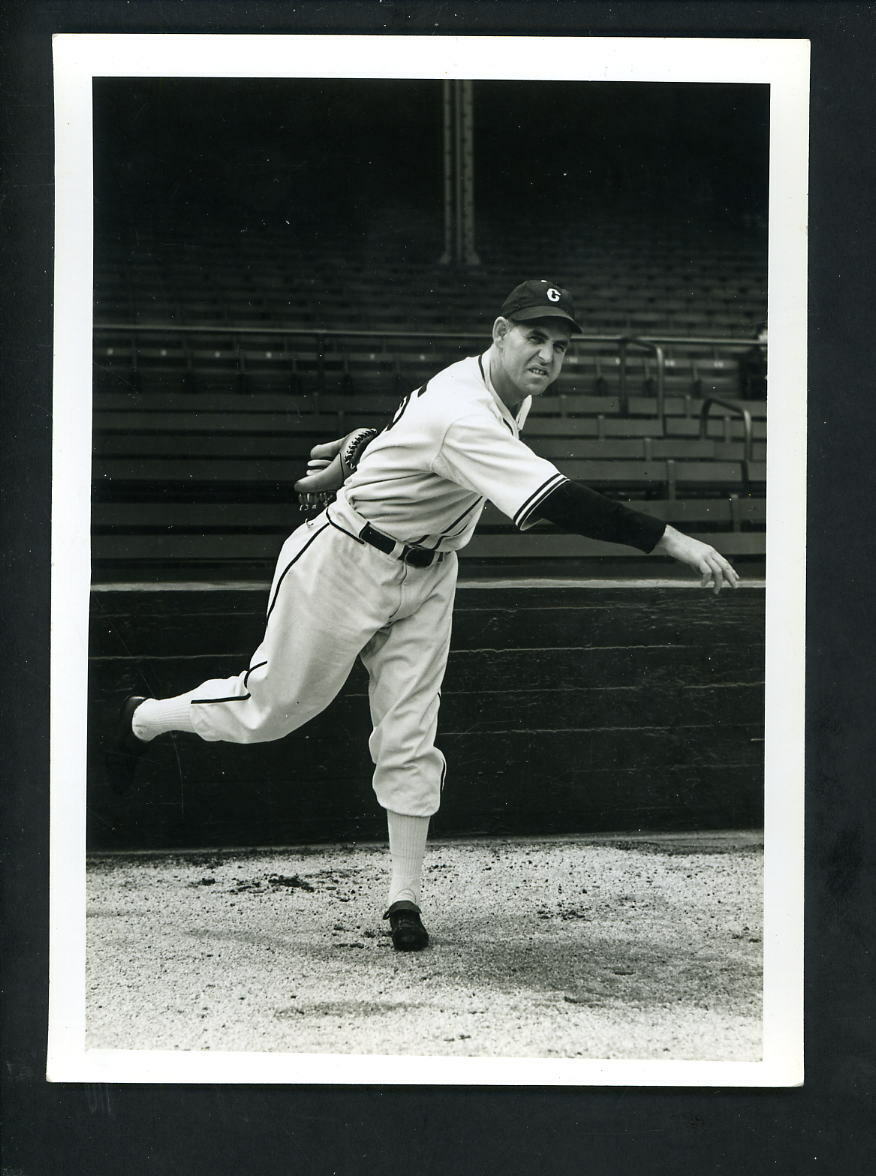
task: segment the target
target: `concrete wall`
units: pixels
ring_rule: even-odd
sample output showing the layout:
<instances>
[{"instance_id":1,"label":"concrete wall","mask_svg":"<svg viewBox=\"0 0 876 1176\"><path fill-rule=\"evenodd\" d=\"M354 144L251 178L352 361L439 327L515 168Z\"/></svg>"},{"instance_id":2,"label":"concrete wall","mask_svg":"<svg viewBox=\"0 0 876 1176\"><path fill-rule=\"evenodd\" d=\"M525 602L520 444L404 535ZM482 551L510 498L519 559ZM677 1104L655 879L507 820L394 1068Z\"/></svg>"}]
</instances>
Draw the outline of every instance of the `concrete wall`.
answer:
<instances>
[{"instance_id":1,"label":"concrete wall","mask_svg":"<svg viewBox=\"0 0 876 1176\"><path fill-rule=\"evenodd\" d=\"M762 820L763 696L763 590L749 587L715 597L690 587L470 587L460 587L438 739L449 765L442 809L432 823L435 835L752 827ZM365 674L358 666L337 701L309 726L277 743L246 747L205 743L189 735L163 739L150 746L130 795L118 797L107 787L100 741L120 697L128 693L165 695L191 688L207 677L239 673L260 638L267 590L167 590L156 591L98 591L93 594L90 687L89 842L90 849L284 844L312 840L383 837L385 825L370 788L369 725Z\"/></svg>"}]
</instances>

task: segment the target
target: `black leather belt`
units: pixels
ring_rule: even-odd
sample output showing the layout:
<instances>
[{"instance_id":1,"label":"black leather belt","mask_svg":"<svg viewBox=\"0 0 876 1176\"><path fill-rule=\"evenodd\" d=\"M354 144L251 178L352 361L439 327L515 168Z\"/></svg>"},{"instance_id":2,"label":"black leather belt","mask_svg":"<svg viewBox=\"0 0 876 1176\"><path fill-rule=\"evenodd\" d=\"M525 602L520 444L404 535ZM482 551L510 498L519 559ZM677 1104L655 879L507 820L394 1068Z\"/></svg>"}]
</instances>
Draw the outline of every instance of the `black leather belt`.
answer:
<instances>
[{"instance_id":1,"label":"black leather belt","mask_svg":"<svg viewBox=\"0 0 876 1176\"><path fill-rule=\"evenodd\" d=\"M416 567L428 567L437 559L443 558L443 553L423 548L407 545L393 539L374 528L369 522L364 527L359 533L359 537L364 541L387 554L394 556L404 563Z\"/></svg>"}]
</instances>

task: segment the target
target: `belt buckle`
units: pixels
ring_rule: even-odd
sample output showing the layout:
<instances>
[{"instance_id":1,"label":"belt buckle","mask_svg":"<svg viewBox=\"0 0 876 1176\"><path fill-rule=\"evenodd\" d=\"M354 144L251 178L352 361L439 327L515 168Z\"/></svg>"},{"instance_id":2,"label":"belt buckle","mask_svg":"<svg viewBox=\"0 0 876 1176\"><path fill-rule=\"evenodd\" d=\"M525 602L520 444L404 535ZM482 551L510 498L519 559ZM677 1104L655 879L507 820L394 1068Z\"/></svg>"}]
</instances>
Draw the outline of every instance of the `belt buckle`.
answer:
<instances>
[{"instance_id":1,"label":"belt buckle","mask_svg":"<svg viewBox=\"0 0 876 1176\"><path fill-rule=\"evenodd\" d=\"M430 565L434 554L425 549L405 544L401 557L402 561L407 565L417 567L425 567Z\"/></svg>"}]
</instances>

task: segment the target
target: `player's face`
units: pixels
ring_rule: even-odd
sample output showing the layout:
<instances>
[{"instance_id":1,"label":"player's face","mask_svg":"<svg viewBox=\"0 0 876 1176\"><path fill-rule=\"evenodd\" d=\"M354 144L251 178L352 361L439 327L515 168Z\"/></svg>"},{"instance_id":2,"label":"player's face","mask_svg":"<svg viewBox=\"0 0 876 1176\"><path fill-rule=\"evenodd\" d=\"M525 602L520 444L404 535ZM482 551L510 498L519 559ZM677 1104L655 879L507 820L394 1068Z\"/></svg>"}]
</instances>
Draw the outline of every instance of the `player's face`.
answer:
<instances>
[{"instance_id":1,"label":"player's face","mask_svg":"<svg viewBox=\"0 0 876 1176\"><path fill-rule=\"evenodd\" d=\"M536 396L542 394L559 376L569 344L571 326L563 320L544 319L528 323L511 323L507 320L498 320L494 334L494 340L499 360L499 370L493 376L496 389L502 397L519 400L528 395Z\"/></svg>"}]
</instances>

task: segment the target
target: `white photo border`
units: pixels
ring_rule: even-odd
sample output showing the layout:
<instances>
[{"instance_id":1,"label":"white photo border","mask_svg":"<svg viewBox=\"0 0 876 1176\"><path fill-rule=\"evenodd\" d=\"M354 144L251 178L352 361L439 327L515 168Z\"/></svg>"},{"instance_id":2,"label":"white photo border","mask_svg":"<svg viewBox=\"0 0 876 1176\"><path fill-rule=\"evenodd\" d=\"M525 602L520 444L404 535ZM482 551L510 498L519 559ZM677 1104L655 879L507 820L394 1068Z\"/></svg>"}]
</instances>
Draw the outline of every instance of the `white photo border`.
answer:
<instances>
[{"instance_id":1,"label":"white photo border","mask_svg":"<svg viewBox=\"0 0 876 1176\"><path fill-rule=\"evenodd\" d=\"M56 196L52 531L50 928L48 1078L49 1082L252 1083L308 1084L746 1087L794 1086L803 1082L803 910L807 244L809 41L791 39L594 37L323 35L58 34L54 38ZM770 364L767 541L763 1052L759 1062L728 1062L426 1057L88 1050L85 1043L85 910L86 695L90 581L92 289L92 82L95 77L296 77L731 83L764 84L770 86L770 168L768 286ZM550 78L535 67L550 61Z\"/></svg>"}]
</instances>

